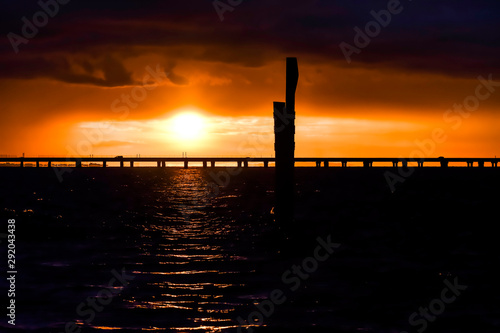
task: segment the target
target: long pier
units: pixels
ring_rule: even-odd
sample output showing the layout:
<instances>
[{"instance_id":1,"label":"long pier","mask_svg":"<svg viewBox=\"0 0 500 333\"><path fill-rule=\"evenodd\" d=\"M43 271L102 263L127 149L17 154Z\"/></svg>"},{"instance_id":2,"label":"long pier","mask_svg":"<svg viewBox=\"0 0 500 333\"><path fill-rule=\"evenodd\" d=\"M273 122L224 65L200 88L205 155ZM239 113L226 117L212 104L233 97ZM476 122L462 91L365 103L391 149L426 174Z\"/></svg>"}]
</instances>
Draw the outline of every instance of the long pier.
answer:
<instances>
[{"instance_id":1,"label":"long pier","mask_svg":"<svg viewBox=\"0 0 500 333\"><path fill-rule=\"evenodd\" d=\"M251 162L253 166L257 163L266 168L275 163L275 158L271 157L258 157L254 158L234 157L137 157L117 156L115 157L0 157L0 167L16 166L19 167L42 167L42 164L46 164L46 167L54 167L59 166L72 167L67 164L74 164L74 167L81 167L87 163L90 167L96 166L107 167L112 163L117 164L121 167L133 167L138 163L143 162L156 163L156 167L166 167L168 163L180 163L184 168L188 168L190 163L201 163L202 168L212 167L216 167L217 163L234 163L239 167L248 167ZM372 167L383 166L387 167L388 162L393 167L409 167L410 162L413 166L420 167L429 166L429 163L434 163L433 166L448 167L452 163L461 163L465 166L470 167L483 167L487 166L498 167L499 158L446 158L442 157L434 158L422 158L418 159L406 158L361 158L357 157L349 158L335 158L295 157L294 164L307 162L312 164L317 167L333 167L335 162L339 167L350 167L349 163L356 163L368 168Z\"/></svg>"}]
</instances>

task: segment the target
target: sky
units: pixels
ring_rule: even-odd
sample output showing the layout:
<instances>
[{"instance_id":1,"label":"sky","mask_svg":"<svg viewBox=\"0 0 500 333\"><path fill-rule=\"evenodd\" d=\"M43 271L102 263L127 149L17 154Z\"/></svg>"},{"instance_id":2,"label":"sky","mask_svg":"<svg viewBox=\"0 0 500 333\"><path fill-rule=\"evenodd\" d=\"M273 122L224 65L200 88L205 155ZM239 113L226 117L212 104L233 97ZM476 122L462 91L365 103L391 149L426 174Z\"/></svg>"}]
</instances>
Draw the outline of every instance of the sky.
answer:
<instances>
[{"instance_id":1,"label":"sky","mask_svg":"<svg viewBox=\"0 0 500 333\"><path fill-rule=\"evenodd\" d=\"M500 157L500 2L492 0L432 1L419 0L353 1L349 0L275 1L240 0L144 1L122 0L118 1L70 0L11 1L0 0L0 155L46 156L129 155L181 156L184 151L190 156L273 156L273 101L285 101L285 57L297 57L300 71L296 97L296 157Z\"/></svg>"}]
</instances>

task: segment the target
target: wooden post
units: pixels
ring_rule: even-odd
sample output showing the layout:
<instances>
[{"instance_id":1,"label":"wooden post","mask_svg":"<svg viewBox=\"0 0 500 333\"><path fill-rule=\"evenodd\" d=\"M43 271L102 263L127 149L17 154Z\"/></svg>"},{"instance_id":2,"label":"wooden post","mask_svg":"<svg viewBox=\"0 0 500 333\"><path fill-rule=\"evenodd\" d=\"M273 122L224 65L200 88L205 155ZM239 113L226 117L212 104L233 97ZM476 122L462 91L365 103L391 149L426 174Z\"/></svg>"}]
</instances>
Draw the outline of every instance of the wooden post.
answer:
<instances>
[{"instance_id":1,"label":"wooden post","mask_svg":"<svg viewBox=\"0 0 500 333\"><path fill-rule=\"evenodd\" d=\"M273 107L275 142L275 171L276 187L275 191L276 199L276 220L284 227L293 227L294 223L294 205L295 197L294 174L294 154L295 144L294 140L295 128L295 96L299 75L297 58L286 58L286 102L274 102Z\"/></svg>"}]
</instances>

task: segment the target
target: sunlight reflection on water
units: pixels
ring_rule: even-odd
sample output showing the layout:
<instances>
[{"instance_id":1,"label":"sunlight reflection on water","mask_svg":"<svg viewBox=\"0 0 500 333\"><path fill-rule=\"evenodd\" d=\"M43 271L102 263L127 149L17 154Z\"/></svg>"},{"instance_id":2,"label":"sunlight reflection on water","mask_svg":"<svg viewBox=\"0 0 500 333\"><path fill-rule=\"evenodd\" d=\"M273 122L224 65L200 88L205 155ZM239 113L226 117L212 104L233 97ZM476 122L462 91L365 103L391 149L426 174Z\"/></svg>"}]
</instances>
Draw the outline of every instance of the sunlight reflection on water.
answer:
<instances>
[{"instance_id":1,"label":"sunlight reflection on water","mask_svg":"<svg viewBox=\"0 0 500 333\"><path fill-rule=\"evenodd\" d=\"M140 239L142 243L137 245L145 258L144 265L137 266L133 273L145 276L144 290L150 291L124 301L133 309L146 309L150 311L169 309L186 312L186 322L180 323L183 327L173 328L174 331L198 330L208 332L215 332L236 326L227 325L234 319L230 315L241 302L225 290L245 287L238 280L239 270L230 263L246 259L231 253L221 245L231 236L232 228L226 221L212 217L209 212L215 200L207 189L207 179L202 174L200 169L180 169L167 181L162 179L153 190L158 195L153 205L157 215L144 224Z\"/></svg>"}]
</instances>

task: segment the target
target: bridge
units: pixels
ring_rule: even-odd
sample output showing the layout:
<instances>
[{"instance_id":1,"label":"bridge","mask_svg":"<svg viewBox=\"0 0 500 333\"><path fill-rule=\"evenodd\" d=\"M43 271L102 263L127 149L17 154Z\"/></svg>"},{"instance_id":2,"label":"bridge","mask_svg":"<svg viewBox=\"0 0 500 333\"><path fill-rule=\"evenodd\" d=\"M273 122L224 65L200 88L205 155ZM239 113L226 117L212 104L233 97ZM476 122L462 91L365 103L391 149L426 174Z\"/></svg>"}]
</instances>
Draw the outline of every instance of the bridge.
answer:
<instances>
[{"instance_id":1,"label":"bridge","mask_svg":"<svg viewBox=\"0 0 500 333\"><path fill-rule=\"evenodd\" d=\"M168 163L178 163L185 168L192 167L194 162L200 165L204 168L220 166L223 162L226 167L228 163L232 163L236 166L241 167L249 167L250 162L254 166L261 166L266 168L270 166L274 166L276 161L274 157L256 157L256 158L244 157L132 157L122 156L108 157L19 157L0 157L0 167L54 167L61 166L78 168L84 166L90 166L105 167L110 166L110 163L116 164L120 167L134 167L141 162L156 163L156 167L166 167ZM362 158L358 157L348 158L341 158L295 157L294 162L295 168L298 164L309 163L316 167L334 167L336 162L337 167L343 167L362 166L368 168L380 166L405 167L421 167L432 166L447 167L453 163L454 165L461 164L468 167L484 167L486 166L497 167L499 158L446 158L442 157L432 158Z\"/></svg>"}]
</instances>

